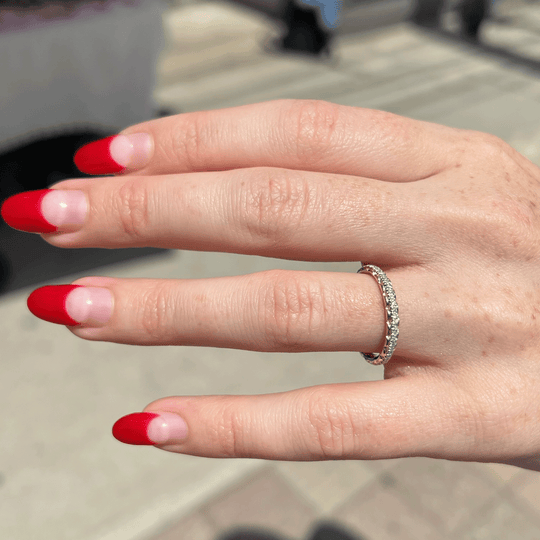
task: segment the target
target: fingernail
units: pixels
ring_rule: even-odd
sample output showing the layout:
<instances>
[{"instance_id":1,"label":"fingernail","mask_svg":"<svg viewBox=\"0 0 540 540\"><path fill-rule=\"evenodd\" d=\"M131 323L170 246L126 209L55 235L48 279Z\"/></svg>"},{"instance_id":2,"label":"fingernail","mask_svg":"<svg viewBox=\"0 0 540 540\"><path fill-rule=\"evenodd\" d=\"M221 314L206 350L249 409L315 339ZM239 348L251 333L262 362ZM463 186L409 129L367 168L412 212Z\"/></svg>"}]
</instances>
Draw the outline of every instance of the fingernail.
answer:
<instances>
[{"instance_id":1,"label":"fingernail","mask_svg":"<svg viewBox=\"0 0 540 540\"><path fill-rule=\"evenodd\" d=\"M40 233L50 233L60 230L73 230L80 227L84 223L88 210L88 203L84 192L76 190L65 190L43 189L16 194L5 201L2 206L1 211L2 218L11 227L25 232Z\"/></svg>"},{"instance_id":2,"label":"fingernail","mask_svg":"<svg viewBox=\"0 0 540 540\"><path fill-rule=\"evenodd\" d=\"M187 436L187 425L181 417L172 413L134 413L123 417L114 424L112 431L114 437L121 442L134 445L150 445L171 443L185 439Z\"/></svg>"},{"instance_id":3,"label":"fingernail","mask_svg":"<svg viewBox=\"0 0 540 540\"><path fill-rule=\"evenodd\" d=\"M67 326L74 326L83 324L90 327L100 327L107 323L112 314L113 300L111 290L101 287L85 287L77 285L55 285L41 287L32 292L28 298L27 303L29 310L36 316L46 321Z\"/></svg>"},{"instance_id":4,"label":"fingernail","mask_svg":"<svg viewBox=\"0 0 540 540\"><path fill-rule=\"evenodd\" d=\"M93 175L118 173L126 169L134 170L143 168L150 161L153 151L153 139L148 133L135 133L128 135L117 135L105 138L88 144L79 149L74 156L74 161L76 165L82 172Z\"/></svg>"}]
</instances>

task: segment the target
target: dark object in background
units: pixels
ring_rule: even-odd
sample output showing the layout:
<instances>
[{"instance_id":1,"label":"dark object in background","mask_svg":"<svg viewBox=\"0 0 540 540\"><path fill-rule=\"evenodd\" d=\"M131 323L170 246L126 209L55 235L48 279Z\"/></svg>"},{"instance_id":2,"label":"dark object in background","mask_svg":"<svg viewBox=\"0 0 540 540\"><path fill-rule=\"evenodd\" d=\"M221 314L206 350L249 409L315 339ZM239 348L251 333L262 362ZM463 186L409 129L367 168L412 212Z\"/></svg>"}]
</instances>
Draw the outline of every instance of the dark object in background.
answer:
<instances>
[{"instance_id":1,"label":"dark object in background","mask_svg":"<svg viewBox=\"0 0 540 540\"><path fill-rule=\"evenodd\" d=\"M168 249L148 248L101 249L96 248L76 249L62 249L54 247L47 243L36 234L23 233L12 229L0 218L0 294L43 283L80 272L87 272L98 267L127 261L142 257L168 253ZM77 169L73 162L73 154L83 145L113 133L82 131L54 137L40 139L0 155L0 204L8 197L24 191L49 188L51 185L64 179L89 177Z\"/></svg>"},{"instance_id":2,"label":"dark object in background","mask_svg":"<svg viewBox=\"0 0 540 540\"><path fill-rule=\"evenodd\" d=\"M89 176L80 172L73 163L73 156L76 150L83 145L107 135L103 133L82 131L66 135L40 139L6 152L0 155L0 205L7 198L20 192L47 188L52 184L68 178L84 177ZM21 273L17 260L19 255L18 248L20 241L35 240L34 238L27 238L24 234L13 231L0 219L0 291L4 291L13 280L16 272ZM35 268L33 274L35 278L28 281L35 281L43 268ZM26 280L19 285L24 286ZM32 252L36 252L35 246Z\"/></svg>"},{"instance_id":3,"label":"dark object in background","mask_svg":"<svg viewBox=\"0 0 540 540\"><path fill-rule=\"evenodd\" d=\"M317 527L312 536L310 540L364 540L364 538L359 536L353 535L339 526L335 524L331 523L322 523Z\"/></svg>"},{"instance_id":4,"label":"dark object in background","mask_svg":"<svg viewBox=\"0 0 540 540\"><path fill-rule=\"evenodd\" d=\"M73 156L77 149L88 143L109 135L110 133L83 131L54 137L38 139L4 153L0 155L0 203L11 195L24 191L48 188L52 184L68 178L88 177L76 168L73 162Z\"/></svg>"},{"instance_id":5,"label":"dark object in background","mask_svg":"<svg viewBox=\"0 0 540 540\"><path fill-rule=\"evenodd\" d=\"M163 42L162 0L149 1L135 0L0 0L0 21L5 22L6 34L21 33L12 37L19 46L28 46L19 52L15 44L13 57L6 55L8 70L0 74L4 95L13 94L13 108L5 123L0 154L0 204L8 197L24 191L43 189L65 179L87 177L74 166L73 156L78 148L89 142L114 134L106 131L150 119L153 113L151 96L157 53ZM8 292L111 264L166 252L162 249L58 249L43 241L39 235L23 233L10 228L0 219L0 293ZM66 20L66 31L57 33L53 26L47 28L48 20ZM67 25L71 17L76 15L88 19L79 27ZM117 22L127 25L117 35L108 31L117 28ZM133 101L125 95L125 88L134 88ZM39 33L24 35L40 22ZM12 102L10 98L0 105L8 112ZM116 53L110 57L102 52L117 46ZM81 45L73 48L73 55L66 53L72 42ZM32 114L37 109L43 109L44 115L37 114L35 123ZM105 32L115 38L106 42L102 38ZM88 84L94 75L87 71L95 71L96 85ZM105 10L113 3L123 10ZM99 17L87 16L90 12L101 12ZM18 117L28 120L17 126ZM137 70L128 68L136 64ZM18 143L19 147L6 146ZM61 114L55 115L65 105ZM102 99L105 112L101 111ZM9 129L14 124L18 129Z\"/></svg>"},{"instance_id":6,"label":"dark object in background","mask_svg":"<svg viewBox=\"0 0 540 540\"><path fill-rule=\"evenodd\" d=\"M364 538L359 536L353 535L345 530L340 526L334 523L319 523L313 532L309 535L307 540L364 540ZM270 532L262 530L246 529L240 529L219 538L219 540L287 540L283 536Z\"/></svg>"},{"instance_id":7,"label":"dark object in background","mask_svg":"<svg viewBox=\"0 0 540 540\"><path fill-rule=\"evenodd\" d=\"M442 13L444 6L444 0L416 0L415 7L411 15L411 20L422 27L435 28L439 26Z\"/></svg>"},{"instance_id":8,"label":"dark object in background","mask_svg":"<svg viewBox=\"0 0 540 540\"><path fill-rule=\"evenodd\" d=\"M462 2L458 9L461 20L461 26L462 36L467 39L477 40L480 27L483 21L488 15L490 4L490 0L467 0Z\"/></svg>"},{"instance_id":9,"label":"dark object in background","mask_svg":"<svg viewBox=\"0 0 540 540\"><path fill-rule=\"evenodd\" d=\"M239 530L231 533L227 533L226 535L219 538L219 540L289 540L279 535L273 533L261 530L245 529L247 530Z\"/></svg>"},{"instance_id":10,"label":"dark object in background","mask_svg":"<svg viewBox=\"0 0 540 540\"><path fill-rule=\"evenodd\" d=\"M259 13L262 13L274 20L279 22L283 21L285 12L287 8L288 0L231 0L235 3L246 7Z\"/></svg>"},{"instance_id":11,"label":"dark object in background","mask_svg":"<svg viewBox=\"0 0 540 540\"><path fill-rule=\"evenodd\" d=\"M276 46L279 50L302 52L318 56L325 54L330 56L330 46L333 33L321 27L314 8L310 6L299 6L293 0L289 0L286 7L283 20L287 26L286 34L276 42Z\"/></svg>"},{"instance_id":12,"label":"dark object in background","mask_svg":"<svg viewBox=\"0 0 540 540\"><path fill-rule=\"evenodd\" d=\"M317 8L305 5L300 6L292 0L231 0L235 3L264 14L274 20L285 24L286 29L284 35L273 43L273 47L280 51L290 51L307 53L314 56L329 55L333 32L321 27L317 15Z\"/></svg>"},{"instance_id":13,"label":"dark object in background","mask_svg":"<svg viewBox=\"0 0 540 540\"><path fill-rule=\"evenodd\" d=\"M0 250L0 292L8 282L12 274L12 266L10 261Z\"/></svg>"},{"instance_id":14,"label":"dark object in background","mask_svg":"<svg viewBox=\"0 0 540 540\"><path fill-rule=\"evenodd\" d=\"M463 38L474 41L478 40L479 31L482 23L489 13L490 0L462 0L456 8L461 24L461 34ZM445 4L444 0L416 0L415 7L411 15L411 20L418 25L429 28L436 28L440 26L441 22L441 18Z\"/></svg>"}]
</instances>

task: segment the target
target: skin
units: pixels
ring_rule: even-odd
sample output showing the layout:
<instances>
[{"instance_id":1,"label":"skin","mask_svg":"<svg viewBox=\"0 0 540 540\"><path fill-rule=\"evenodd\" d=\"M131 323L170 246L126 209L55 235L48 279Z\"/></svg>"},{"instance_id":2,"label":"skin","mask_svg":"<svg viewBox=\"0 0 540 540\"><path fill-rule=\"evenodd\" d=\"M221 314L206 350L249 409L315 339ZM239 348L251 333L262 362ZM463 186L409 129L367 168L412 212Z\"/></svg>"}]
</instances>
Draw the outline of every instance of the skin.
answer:
<instances>
[{"instance_id":1,"label":"skin","mask_svg":"<svg viewBox=\"0 0 540 540\"><path fill-rule=\"evenodd\" d=\"M230 252L309 261L364 261L381 267L392 281L399 304L401 324L398 345L381 381L317 386L272 395L169 397L151 403L144 411L177 413L189 424L187 439L162 446L164 450L207 457L247 457L283 460L380 459L414 456L511 464L540 471L540 237L540 169L499 139L491 135L412 120L384 112L309 100L280 100L222 110L189 113L146 122L125 130L124 134L146 132L154 137L154 154L148 166L113 177L63 181L53 188L84 190L90 203L89 218L79 230L42 235L53 246L118 248L144 246ZM113 318L103 328L70 327L72 333L83 339L145 345L199 345L263 351L380 351L385 340L384 318L378 286L370 275L317 272L271 271L245 276L198 280L119 279L88 277L73 283L108 287L114 296Z\"/></svg>"}]
</instances>

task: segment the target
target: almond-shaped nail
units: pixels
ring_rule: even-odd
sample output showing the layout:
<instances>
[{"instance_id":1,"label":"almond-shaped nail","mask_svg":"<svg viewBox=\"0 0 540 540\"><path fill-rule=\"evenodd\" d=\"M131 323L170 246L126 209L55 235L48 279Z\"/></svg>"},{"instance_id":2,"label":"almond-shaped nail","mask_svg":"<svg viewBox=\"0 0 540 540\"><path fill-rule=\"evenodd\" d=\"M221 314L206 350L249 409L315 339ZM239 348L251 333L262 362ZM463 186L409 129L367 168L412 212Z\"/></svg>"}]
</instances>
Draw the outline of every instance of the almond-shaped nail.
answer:
<instances>
[{"instance_id":1,"label":"almond-shaped nail","mask_svg":"<svg viewBox=\"0 0 540 540\"><path fill-rule=\"evenodd\" d=\"M186 438L188 430L186 422L179 416L173 413L145 413L133 413L123 417L114 424L112 431L114 437L121 442L134 445L151 445L172 443L180 441Z\"/></svg>"},{"instance_id":2,"label":"almond-shaped nail","mask_svg":"<svg viewBox=\"0 0 540 540\"><path fill-rule=\"evenodd\" d=\"M132 170L140 169L149 163L153 153L153 139L149 133L135 133L127 135L116 135L95 141L84 146L77 151L74 157L75 164L82 172L93 175L118 173L127 169Z\"/></svg>"},{"instance_id":3,"label":"almond-shaped nail","mask_svg":"<svg viewBox=\"0 0 540 540\"><path fill-rule=\"evenodd\" d=\"M86 219L88 211L88 202L84 192L77 190L64 190L44 189L20 193L8 198L3 204L1 210L2 217L7 224L13 228L21 231L35 233L48 233L60 231L73 231L82 226Z\"/></svg>"},{"instance_id":4,"label":"almond-shaped nail","mask_svg":"<svg viewBox=\"0 0 540 540\"><path fill-rule=\"evenodd\" d=\"M110 290L102 287L87 287L76 285L54 285L41 287L32 292L28 298L27 303L29 310L36 316L49 322L70 326L84 325L90 327L99 327L105 325L111 317L113 308L113 298Z\"/></svg>"}]
</instances>

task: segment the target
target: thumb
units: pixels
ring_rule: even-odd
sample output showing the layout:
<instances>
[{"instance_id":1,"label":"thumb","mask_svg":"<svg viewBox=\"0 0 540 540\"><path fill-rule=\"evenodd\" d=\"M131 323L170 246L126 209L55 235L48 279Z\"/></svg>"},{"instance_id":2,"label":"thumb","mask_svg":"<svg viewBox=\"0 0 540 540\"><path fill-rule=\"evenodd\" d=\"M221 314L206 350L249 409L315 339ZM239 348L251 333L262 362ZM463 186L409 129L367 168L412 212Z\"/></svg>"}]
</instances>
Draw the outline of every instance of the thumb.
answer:
<instances>
[{"instance_id":1,"label":"thumb","mask_svg":"<svg viewBox=\"0 0 540 540\"><path fill-rule=\"evenodd\" d=\"M152 444L168 451L206 457L223 458L230 457L296 461L342 459L384 459L417 455L443 457L452 453L452 445L459 454L459 443L452 429L442 418L449 416L448 406L440 396L448 396L448 387L440 388L441 379L411 376L380 381L327 385L304 388L283 393L252 396L224 396L170 397L158 400L145 408L145 412L128 415L119 420L113 428L114 437L128 444Z\"/></svg>"}]
</instances>

